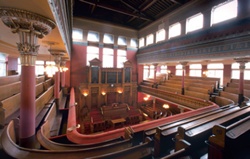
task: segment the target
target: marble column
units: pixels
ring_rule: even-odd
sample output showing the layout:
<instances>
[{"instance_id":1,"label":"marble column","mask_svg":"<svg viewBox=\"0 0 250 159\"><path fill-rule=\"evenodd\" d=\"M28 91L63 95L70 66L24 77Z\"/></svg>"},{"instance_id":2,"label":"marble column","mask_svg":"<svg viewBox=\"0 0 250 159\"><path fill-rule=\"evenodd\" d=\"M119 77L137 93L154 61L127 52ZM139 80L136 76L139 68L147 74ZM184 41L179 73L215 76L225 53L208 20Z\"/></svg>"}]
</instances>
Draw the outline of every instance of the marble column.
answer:
<instances>
[{"instance_id":1,"label":"marble column","mask_svg":"<svg viewBox=\"0 0 250 159\"><path fill-rule=\"evenodd\" d=\"M244 77L245 63L247 63L249 59L250 62L250 59L246 58L237 58L234 60L238 63L239 63L240 74L239 77L240 75L239 80L239 88L238 101L238 105L241 106L241 105L244 100Z\"/></svg>"},{"instance_id":2,"label":"marble column","mask_svg":"<svg viewBox=\"0 0 250 159\"><path fill-rule=\"evenodd\" d=\"M155 85L157 81L156 78L157 68L158 64L153 64L154 68L154 83Z\"/></svg>"},{"instance_id":3,"label":"marble column","mask_svg":"<svg viewBox=\"0 0 250 159\"><path fill-rule=\"evenodd\" d=\"M54 50L50 49L49 52L50 50L51 55L53 55L55 63L56 68L57 66L57 71L55 73L54 78L55 82L54 87L54 95L55 101L57 108L58 111L59 109L59 103L60 105L59 101L60 95L59 96L60 92L60 69L61 57L65 54L63 50Z\"/></svg>"},{"instance_id":4,"label":"marble column","mask_svg":"<svg viewBox=\"0 0 250 159\"><path fill-rule=\"evenodd\" d=\"M35 64L36 58L38 53L39 45L37 45L37 38L42 38L46 35L50 33L53 28L55 28L55 23L47 18L44 17L37 14L22 10L11 8L0 8L0 15L1 19L5 25L11 29L12 33L17 33L19 36L19 42L17 42L17 48L20 53L21 69L21 97L20 110L19 137L20 141L19 142L20 146L30 148L36 148L35 124L36 118L35 95L35 87L36 83L35 76Z\"/></svg>"},{"instance_id":5,"label":"marble column","mask_svg":"<svg viewBox=\"0 0 250 159\"><path fill-rule=\"evenodd\" d=\"M185 76L186 66L188 62L180 62L180 63L182 66L182 83L181 94L184 95L185 93Z\"/></svg>"}]
</instances>

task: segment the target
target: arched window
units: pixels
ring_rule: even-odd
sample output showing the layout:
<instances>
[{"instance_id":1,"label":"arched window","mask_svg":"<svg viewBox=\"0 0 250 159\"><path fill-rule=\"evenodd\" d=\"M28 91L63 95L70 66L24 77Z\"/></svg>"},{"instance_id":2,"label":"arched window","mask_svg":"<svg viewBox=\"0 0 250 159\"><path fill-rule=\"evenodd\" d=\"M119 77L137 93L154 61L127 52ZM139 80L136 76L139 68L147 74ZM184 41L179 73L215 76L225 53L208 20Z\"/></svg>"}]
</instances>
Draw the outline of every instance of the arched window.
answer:
<instances>
[{"instance_id":1,"label":"arched window","mask_svg":"<svg viewBox=\"0 0 250 159\"><path fill-rule=\"evenodd\" d=\"M207 72L207 77L213 77L220 78L220 85L223 86L223 73L224 65L221 63L211 63L213 64L208 64L207 67L208 71Z\"/></svg>"},{"instance_id":2,"label":"arched window","mask_svg":"<svg viewBox=\"0 0 250 159\"><path fill-rule=\"evenodd\" d=\"M118 38L118 43L117 41L118 45L127 45L127 42L126 37L120 36Z\"/></svg>"},{"instance_id":3,"label":"arched window","mask_svg":"<svg viewBox=\"0 0 250 159\"><path fill-rule=\"evenodd\" d=\"M93 31L89 31L88 33L87 40L90 41L95 42L99 42L99 34L98 33Z\"/></svg>"},{"instance_id":4,"label":"arched window","mask_svg":"<svg viewBox=\"0 0 250 159\"><path fill-rule=\"evenodd\" d=\"M160 73L167 74L167 65L162 65L160 68Z\"/></svg>"},{"instance_id":5,"label":"arched window","mask_svg":"<svg viewBox=\"0 0 250 159\"><path fill-rule=\"evenodd\" d=\"M125 65L122 64L127 61L127 51L126 50L122 50L118 49L117 52L117 68L121 68Z\"/></svg>"},{"instance_id":6,"label":"arched window","mask_svg":"<svg viewBox=\"0 0 250 159\"><path fill-rule=\"evenodd\" d=\"M112 68L114 67L114 50L110 48L103 48L103 59L102 64L103 62L103 67L107 67Z\"/></svg>"},{"instance_id":7,"label":"arched window","mask_svg":"<svg viewBox=\"0 0 250 159\"><path fill-rule=\"evenodd\" d=\"M149 76L148 77L149 73L149 66L145 65L144 64L143 71L143 78L144 80L148 78Z\"/></svg>"},{"instance_id":8,"label":"arched window","mask_svg":"<svg viewBox=\"0 0 250 159\"><path fill-rule=\"evenodd\" d=\"M182 76L182 66L183 65L179 64L177 65L176 66L176 75L178 76Z\"/></svg>"},{"instance_id":9,"label":"arched window","mask_svg":"<svg viewBox=\"0 0 250 159\"><path fill-rule=\"evenodd\" d=\"M165 40L166 33L165 29L160 29L162 30L157 31L156 36L156 43L161 41Z\"/></svg>"},{"instance_id":10,"label":"arched window","mask_svg":"<svg viewBox=\"0 0 250 159\"><path fill-rule=\"evenodd\" d=\"M139 48L144 46L145 40L144 38L140 38L139 41Z\"/></svg>"},{"instance_id":11,"label":"arched window","mask_svg":"<svg viewBox=\"0 0 250 159\"><path fill-rule=\"evenodd\" d=\"M216 6L212 8L211 15L211 27L214 24L222 22L233 18L237 17L238 1L236 0L229 0Z\"/></svg>"},{"instance_id":12,"label":"arched window","mask_svg":"<svg viewBox=\"0 0 250 159\"><path fill-rule=\"evenodd\" d=\"M0 76L6 76L6 58L5 54L1 54L0 52Z\"/></svg>"},{"instance_id":13,"label":"arched window","mask_svg":"<svg viewBox=\"0 0 250 159\"><path fill-rule=\"evenodd\" d=\"M169 39L173 37L179 36L181 33L181 25L179 22L174 24L170 26L169 27Z\"/></svg>"},{"instance_id":14,"label":"arched window","mask_svg":"<svg viewBox=\"0 0 250 159\"><path fill-rule=\"evenodd\" d=\"M234 63L231 65L232 71L232 73L231 78L234 79L239 79L240 76L239 63ZM249 62L245 64L244 75L244 79L246 80L250 80L250 62Z\"/></svg>"},{"instance_id":15,"label":"arched window","mask_svg":"<svg viewBox=\"0 0 250 159\"><path fill-rule=\"evenodd\" d=\"M137 41L136 39L132 38L130 41L130 46L133 47L137 47L138 46Z\"/></svg>"},{"instance_id":16,"label":"arched window","mask_svg":"<svg viewBox=\"0 0 250 159\"><path fill-rule=\"evenodd\" d=\"M190 32L203 28L203 14L199 13L191 17L187 18L186 23L186 33Z\"/></svg>"},{"instance_id":17,"label":"arched window","mask_svg":"<svg viewBox=\"0 0 250 159\"><path fill-rule=\"evenodd\" d=\"M73 29L72 33L72 37L73 41L82 41L83 39L83 33L81 29Z\"/></svg>"},{"instance_id":18,"label":"arched window","mask_svg":"<svg viewBox=\"0 0 250 159\"><path fill-rule=\"evenodd\" d=\"M154 39L154 35L153 34L149 34L146 39L146 45L154 44L153 43Z\"/></svg>"},{"instance_id":19,"label":"arched window","mask_svg":"<svg viewBox=\"0 0 250 159\"><path fill-rule=\"evenodd\" d=\"M87 46L87 52L86 65L89 66L89 61L93 60L95 58L99 59L99 47L89 46Z\"/></svg>"},{"instance_id":20,"label":"arched window","mask_svg":"<svg viewBox=\"0 0 250 159\"><path fill-rule=\"evenodd\" d=\"M201 77L202 76L202 72L201 74L202 70L201 72L202 66L201 64L190 64L189 69L190 69L189 76Z\"/></svg>"},{"instance_id":21,"label":"arched window","mask_svg":"<svg viewBox=\"0 0 250 159\"><path fill-rule=\"evenodd\" d=\"M109 44L113 44L114 43L114 39L113 35L109 34L104 34L103 41L103 43Z\"/></svg>"}]
</instances>

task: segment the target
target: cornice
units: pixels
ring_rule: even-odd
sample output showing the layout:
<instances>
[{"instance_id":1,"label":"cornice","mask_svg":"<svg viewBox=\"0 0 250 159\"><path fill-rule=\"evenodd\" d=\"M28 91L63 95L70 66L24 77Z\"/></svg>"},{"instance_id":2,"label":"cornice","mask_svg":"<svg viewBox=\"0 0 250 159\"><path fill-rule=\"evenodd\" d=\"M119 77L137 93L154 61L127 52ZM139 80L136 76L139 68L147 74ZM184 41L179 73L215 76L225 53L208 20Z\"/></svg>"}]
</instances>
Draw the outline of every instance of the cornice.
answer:
<instances>
[{"instance_id":1,"label":"cornice","mask_svg":"<svg viewBox=\"0 0 250 159\"><path fill-rule=\"evenodd\" d=\"M46 35L50 33L52 29L54 29L56 25L55 24L53 21L47 18L37 14L24 10L17 9L13 8L8 8L0 7L0 15L1 19L3 22L7 27L11 28L12 32L15 33L19 31L29 32L31 31L35 34L36 34L38 38L42 38Z\"/></svg>"},{"instance_id":2,"label":"cornice","mask_svg":"<svg viewBox=\"0 0 250 159\"><path fill-rule=\"evenodd\" d=\"M72 20L72 13L68 13L71 12L72 12L72 3L67 3L67 5L66 6L65 1L51 0L49 0L49 3L53 14L57 25L61 36L63 40L64 44L66 48L66 53L67 51L70 56L71 48L72 41L71 40Z\"/></svg>"},{"instance_id":3,"label":"cornice","mask_svg":"<svg viewBox=\"0 0 250 159\"><path fill-rule=\"evenodd\" d=\"M198 43L200 44L187 45L176 47L164 49L159 50L140 54L137 54L137 62L142 64L145 63L167 62L173 62L186 60L191 61L209 59L224 59L231 58L244 57L249 56L250 46L250 35L247 35L243 36L239 36L229 39L220 40L216 40L208 42Z\"/></svg>"}]
</instances>

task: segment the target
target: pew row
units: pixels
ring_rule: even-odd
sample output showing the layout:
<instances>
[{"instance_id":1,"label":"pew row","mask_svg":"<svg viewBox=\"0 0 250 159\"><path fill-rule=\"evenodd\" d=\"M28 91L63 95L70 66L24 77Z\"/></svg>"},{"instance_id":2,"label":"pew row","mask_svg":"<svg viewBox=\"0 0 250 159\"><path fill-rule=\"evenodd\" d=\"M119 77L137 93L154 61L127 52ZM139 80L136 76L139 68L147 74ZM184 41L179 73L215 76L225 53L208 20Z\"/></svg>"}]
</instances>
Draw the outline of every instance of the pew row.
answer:
<instances>
[{"instance_id":1,"label":"pew row","mask_svg":"<svg viewBox=\"0 0 250 159\"><path fill-rule=\"evenodd\" d=\"M0 102L0 109L1 107L3 108L0 112L0 114L2 114L0 118L0 125L3 125L0 127L2 127L6 124L12 119L16 118L19 116L19 112L21 100L21 94L19 93L17 94L12 96ZM36 125L37 127L44 116L45 116L46 110L48 110L49 107L51 103L48 102L52 99L53 94L54 86L50 86L50 88L46 91L41 94L35 101L36 109L36 116L37 118ZM42 115L43 113L44 115Z\"/></svg>"},{"instance_id":2,"label":"pew row","mask_svg":"<svg viewBox=\"0 0 250 159\"><path fill-rule=\"evenodd\" d=\"M66 135L67 135L68 140L74 143L80 144L84 144L97 143L115 138L119 137L124 135L124 128L121 128L97 134L84 135L86 134L80 134L77 130L73 129L72 131L67 131ZM167 122L171 122L175 120L186 118L186 117L191 116L197 113L204 112L212 109L216 109L219 107L216 105L210 105L212 106L205 107L192 111L167 117L168 118L162 118L157 120L153 120L148 122L141 123L136 125L132 125L131 127L134 131L135 132L143 132L144 130L156 127ZM67 128L73 127L77 125L76 118L76 112L75 107L71 107L69 108L68 119L68 123ZM69 105L70 105L76 102L75 101L74 88L71 88Z\"/></svg>"},{"instance_id":3,"label":"pew row","mask_svg":"<svg viewBox=\"0 0 250 159\"><path fill-rule=\"evenodd\" d=\"M224 87L223 90L226 92L237 94L239 94L239 88L228 87ZM250 98L250 90L244 89L243 92L244 96Z\"/></svg>"},{"instance_id":4,"label":"pew row","mask_svg":"<svg viewBox=\"0 0 250 159\"><path fill-rule=\"evenodd\" d=\"M215 116L217 116L224 115L228 113L239 109L239 107L235 106L234 107L230 107L223 109L219 109L213 110L200 114L198 114L194 116L190 116L181 120L173 122L157 127L156 132L154 132L155 136L154 138L155 140L155 151L154 155L157 156L161 155L162 154L169 154L172 149L174 149L174 143L172 142L172 138L174 138L177 133L177 131L180 126L185 127L190 126L190 125L204 122L205 120L209 120ZM153 133L153 130L150 131L145 133L148 133L145 135L153 135L150 133Z\"/></svg>"},{"instance_id":5,"label":"pew row","mask_svg":"<svg viewBox=\"0 0 250 159\"><path fill-rule=\"evenodd\" d=\"M53 129L55 127L52 125L56 125L59 123L55 123L57 119L57 112L55 102L46 116L44 124L42 125L40 131L39 129L36 135L39 142L43 148L50 150L66 150L83 149L94 148L94 147L98 149L99 148L103 148L106 146L112 147L113 146L124 147L122 146L123 144L125 148L126 147L125 145L127 145L131 144L131 138L125 140L121 138L117 138L107 141L101 142L103 143L91 144L64 144L55 142L51 140L50 141L51 135L52 134L54 134L54 131L58 131Z\"/></svg>"},{"instance_id":6,"label":"pew row","mask_svg":"<svg viewBox=\"0 0 250 159\"><path fill-rule=\"evenodd\" d=\"M132 159L147 158L151 157L152 153L152 139L148 138L145 143L143 143L139 145L134 146L130 148L124 149L119 151L107 153L103 155L96 156L88 158L87 159L120 159L126 159L130 158Z\"/></svg>"},{"instance_id":7,"label":"pew row","mask_svg":"<svg viewBox=\"0 0 250 159\"><path fill-rule=\"evenodd\" d=\"M11 75L13 76L8 76L0 77L0 86L9 84L17 82L19 82L21 79L20 75Z\"/></svg>"},{"instance_id":8,"label":"pew row","mask_svg":"<svg viewBox=\"0 0 250 159\"><path fill-rule=\"evenodd\" d=\"M223 107L235 105L235 102L232 100L231 99L220 96L212 96L210 100L212 101L221 107Z\"/></svg>"},{"instance_id":9,"label":"pew row","mask_svg":"<svg viewBox=\"0 0 250 159\"><path fill-rule=\"evenodd\" d=\"M192 97L188 96L180 95L182 94L177 94L169 92L162 90L152 88L145 86L140 86L140 91L157 97L167 101L172 102L178 105L187 109L192 110L207 106L214 105L215 105L215 103L197 98Z\"/></svg>"},{"instance_id":10,"label":"pew row","mask_svg":"<svg viewBox=\"0 0 250 159\"><path fill-rule=\"evenodd\" d=\"M248 149L250 145L249 140L245 140L250 138L249 128L250 122L250 116L248 116L236 122L235 122L228 126L219 125L215 125L212 130L212 134L206 142L208 145L208 159L214 159L212 158L221 159L227 159L229 158L234 159L243 158L240 156L244 156L244 158L248 158L250 157L249 153L249 149Z\"/></svg>"},{"instance_id":11,"label":"pew row","mask_svg":"<svg viewBox=\"0 0 250 159\"><path fill-rule=\"evenodd\" d=\"M12 157L20 159L32 159L36 158L37 159L53 159L57 158L70 159L75 159L91 157L98 155L102 155L108 152L113 152L122 150L127 148L131 146L131 143L124 145L121 147L117 146L113 147L108 147L96 149L90 148L86 149L68 150L48 150L32 149L21 147L20 146L16 144L17 139L15 126L13 126L19 123L14 123L13 119L5 128L2 134L1 139L1 143L3 148L6 153Z\"/></svg>"},{"instance_id":12,"label":"pew row","mask_svg":"<svg viewBox=\"0 0 250 159\"><path fill-rule=\"evenodd\" d=\"M239 95L237 94L224 91L220 91L219 94L221 96L232 100L236 103L238 103L238 101ZM245 97L244 96L244 101L242 102L248 102L249 100L249 98Z\"/></svg>"},{"instance_id":13,"label":"pew row","mask_svg":"<svg viewBox=\"0 0 250 159\"><path fill-rule=\"evenodd\" d=\"M189 126L184 126L178 127L178 132L175 138L175 151L182 150L180 149L186 148L186 146L182 141L184 140L190 144L189 148L188 149L189 153L193 158L197 158L203 156L206 152L207 154L207 147L204 142L210 137L208 136L212 135L212 130L213 126L219 124L225 126L227 126L245 117L250 115L250 108L248 105L237 110L232 111L225 114L222 114L214 116L208 119L203 118L205 119L201 122L199 123L192 123L191 122Z\"/></svg>"}]
</instances>

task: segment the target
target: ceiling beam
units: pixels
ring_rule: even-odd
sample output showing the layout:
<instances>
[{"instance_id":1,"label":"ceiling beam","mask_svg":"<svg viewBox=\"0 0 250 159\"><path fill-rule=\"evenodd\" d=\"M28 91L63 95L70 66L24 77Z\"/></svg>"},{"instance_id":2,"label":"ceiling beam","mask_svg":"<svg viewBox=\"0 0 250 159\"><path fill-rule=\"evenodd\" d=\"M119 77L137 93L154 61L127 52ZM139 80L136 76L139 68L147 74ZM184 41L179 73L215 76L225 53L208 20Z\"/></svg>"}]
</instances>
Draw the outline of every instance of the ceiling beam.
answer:
<instances>
[{"instance_id":1,"label":"ceiling beam","mask_svg":"<svg viewBox=\"0 0 250 159\"><path fill-rule=\"evenodd\" d=\"M156 0L152 0L154 1L149 2L146 6L141 9L141 11L143 11L150 7L151 6L158 1Z\"/></svg>"},{"instance_id":2,"label":"ceiling beam","mask_svg":"<svg viewBox=\"0 0 250 159\"><path fill-rule=\"evenodd\" d=\"M138 15L134 14L124 11L121 10L117 8L112 7L107 5L99 4L95 4L95 3L84 0L78 0L81 2L86 3L92 5L96 5L96 7L98 7L108 10L112 11L126 15L134 17L145 20L149 21L153 21L152 20L146 17L145 17Z\"/></svg>"}]
</instances>

